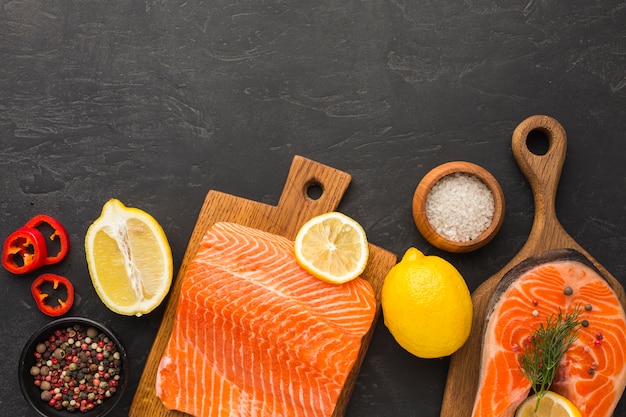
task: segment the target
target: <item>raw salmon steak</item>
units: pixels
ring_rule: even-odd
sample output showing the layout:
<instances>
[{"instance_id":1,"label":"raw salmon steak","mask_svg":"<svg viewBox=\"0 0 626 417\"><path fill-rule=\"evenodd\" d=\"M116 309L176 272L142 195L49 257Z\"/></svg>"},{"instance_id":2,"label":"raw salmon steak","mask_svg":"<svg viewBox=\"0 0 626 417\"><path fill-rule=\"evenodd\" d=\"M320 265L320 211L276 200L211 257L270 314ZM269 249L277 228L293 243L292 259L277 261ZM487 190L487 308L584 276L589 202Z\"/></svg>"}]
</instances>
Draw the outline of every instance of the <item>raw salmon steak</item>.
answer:
<instances>
[{"instance_id":1,"label":"raw salmon steak","mask_svg":"<svg viewBox=\"0 0 626 417\"><path fill-rule=\"evenodd\" d=\"M156 393L167 409L181 411L198 417L217 416L331 416L346 380L358 357L362 339L372 326L376 308L376 301L371 284L360 278L341 285L329 284L315 278L295 263L293 242L283 237L232 223L216 223L206 233L184 276L171 337L157 370Z\"/></svg>"},{"instance_id":2,"label":"raw salmon steak","mask_svg":"<svg viewBox=\"0 0 626 417\"><path fill-rule=\"evenodd\" d=\"M572 401L580 410L583 417L607 417L611 416L624 390L626 382L626 316L622 305L610 285L580 252L568 249L546 252L526 260L507 273L495 289L488 310L488 316L484 330L479 386L473 410L473 417L497 416L504 417L513 416L517 407L528 397L532 384L522 373L519 359L529 338L540 325L545 324L549 316L557 317L560 308L563 316L578 309L580 324L577 328L577 339L566 352L561 361L551 389Z\"/></svg>"}]
</instances>

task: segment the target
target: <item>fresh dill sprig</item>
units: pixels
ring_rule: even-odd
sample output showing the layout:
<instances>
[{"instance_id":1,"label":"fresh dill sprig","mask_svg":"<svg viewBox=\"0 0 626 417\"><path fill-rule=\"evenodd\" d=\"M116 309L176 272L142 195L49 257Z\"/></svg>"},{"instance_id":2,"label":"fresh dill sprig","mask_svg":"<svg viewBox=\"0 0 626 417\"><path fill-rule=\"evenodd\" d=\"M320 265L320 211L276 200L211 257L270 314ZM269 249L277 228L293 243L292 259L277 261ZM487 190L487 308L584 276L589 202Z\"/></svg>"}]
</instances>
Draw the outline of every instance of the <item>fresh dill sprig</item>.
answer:
<instances>
[{"instance_id":1,"label":"fresh dill sprig","mask_svg":"<svg viewBox=\"0 0 626 417\"><path fill-rule=\"evenodd\" d=\"M546 319L545 326L542 322L539 328L535 330L519 360L521 371L530 381L533 390L537 397L536 411L542 398L549 389L555 377L560 362L563 356L572 343L577 339L577 328L581 322L577 319L581 312L578 305L574 311L563 316L560 308L557 317L553 314Z\"/></svg>"}]
</instances>

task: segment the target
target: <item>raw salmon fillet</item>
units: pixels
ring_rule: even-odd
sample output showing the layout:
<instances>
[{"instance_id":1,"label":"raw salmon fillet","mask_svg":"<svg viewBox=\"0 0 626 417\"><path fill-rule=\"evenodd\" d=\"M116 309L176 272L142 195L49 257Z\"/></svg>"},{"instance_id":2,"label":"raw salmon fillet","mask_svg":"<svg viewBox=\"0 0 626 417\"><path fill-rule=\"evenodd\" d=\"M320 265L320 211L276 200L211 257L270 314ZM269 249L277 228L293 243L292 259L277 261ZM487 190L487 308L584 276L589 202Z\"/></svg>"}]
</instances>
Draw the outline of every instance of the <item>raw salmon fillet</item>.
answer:
<instances>
[{"instance_id":1,"label":"raw salmon fillet","mask_svg":"<svg viewBox=\"0 0 626 417\"><path fill-rule=\"evenodd\" d=\"M473 417L497 416L504 417L513 416L517 408L529 395L531 384L521 371L519 361L528 337L552 315L557 316L560 308L563 315L573 312L578 307L581 313L578 319L588 321L588 327L578 326L578 337L563 357L551 389L572 401L580 410L583 417L607 417L611 416L624 390L626 382L626 316L619 300L607 281L577 252L572 250L556 250L525 261L515 273L506 275L494 292L495 301L484 330L484 342L478 390L473 410ZM566 295L565 287L572 288L572 295Z\"/></svg>"},{"instance_id":2,"label":"raw salmon fillet","mask_svg":"<svg viewBox=\"0 0 626 417\"><path fill-rule=\"evenodd\" d=\"M232 223L216 223L205 235L184 276L172 334L158 368L155 392L167 409L181 411L198 417L217 416L331 416L348 375L358 357L362 339L372 325L376 308L375 296L371 284L360 278L341 285L328 284L315 278L298 265L293 254L293 242L283 237Z\"/></svg>"}]
</instances>

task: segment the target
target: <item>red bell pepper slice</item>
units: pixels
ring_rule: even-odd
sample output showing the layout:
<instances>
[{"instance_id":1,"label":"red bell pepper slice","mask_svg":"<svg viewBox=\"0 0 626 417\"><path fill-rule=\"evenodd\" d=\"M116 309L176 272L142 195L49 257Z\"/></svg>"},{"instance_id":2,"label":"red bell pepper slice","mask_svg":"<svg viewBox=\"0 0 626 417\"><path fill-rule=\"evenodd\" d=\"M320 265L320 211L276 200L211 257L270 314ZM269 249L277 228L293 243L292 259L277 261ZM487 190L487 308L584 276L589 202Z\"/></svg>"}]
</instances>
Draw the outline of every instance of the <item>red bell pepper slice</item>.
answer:
<instances>
[{"instance_id":1,"label":"red bell pepper slice","mask_svg":"<svg viewBox=\"0 0 626 417\"><path fill-rule=\"evenodd\" d=\"M47 255L47 249L45 239L42 233L38 230L34 228L24 226L17 230L7 237L4 243L2 254L2 265L10 272L16 274L24 274L35 270L44 265Z\"/></svg>"},{"instance_id":2,"label":"red bell pepper slice","mask_svg":"<svg viewBox=\"0 0 626 417\"><path fill-rule=\"evenodd\" d=\"M46 315L56 317L64 314L70 310L74 301L74 288L71 282L67 278L55 274L47 273L39 276L31 285L31 292L36 302L38 308Z\"/></svg>"},{"instance_id":3,"label":"red bell pepper slice","mask_svg":"<svg viewBox=\"0 0 626 417\"><path fill-rule=\"evenodd\" d=\"M49 250L44 264L48 265L57 263L64 259L68 252L70 244L69 241L69 236L63 225L55 219L50 216L43 214L37 215L27 222L25 226L35 228L43 232L51 229L48 239L53 242L58 240L58 250L55 254L51 255Z\"/></svg>"}]
</instances>

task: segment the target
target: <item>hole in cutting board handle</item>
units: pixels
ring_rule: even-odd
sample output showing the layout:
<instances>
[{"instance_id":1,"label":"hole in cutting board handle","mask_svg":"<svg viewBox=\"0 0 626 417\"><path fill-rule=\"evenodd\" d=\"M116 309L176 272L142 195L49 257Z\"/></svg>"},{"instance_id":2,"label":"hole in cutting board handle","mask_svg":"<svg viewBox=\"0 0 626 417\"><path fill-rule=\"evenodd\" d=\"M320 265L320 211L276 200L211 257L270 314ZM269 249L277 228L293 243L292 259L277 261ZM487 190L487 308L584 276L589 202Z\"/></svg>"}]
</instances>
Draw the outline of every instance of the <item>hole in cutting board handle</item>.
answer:
<instances>
[{"instance_id":1,"label":"hole in cutting board handle","mask_svg":"<svg viewBox=\"0 0 626 417\"><path fill-rule=\"evenodd\" d=\"M308 183L307 183L305 187L305 192L308 198L312 200L316 200L320 199L323 193L324 192L323 187L319 182L313 181Z\"/></svg>"},{"instance_id":2,"label":"hole in cutting board handle","mask_svg":"<svg viewBox=\"0 0 626 417\"><path fill-rule=\"evenodd\" d=\"M546 155L549 149L550 145L550 141L548 136L546 132L539 128L535 128L530 131L526 139L526 145L529 151L535 155L540 156Z\"/></svg>"}]
</instances>

